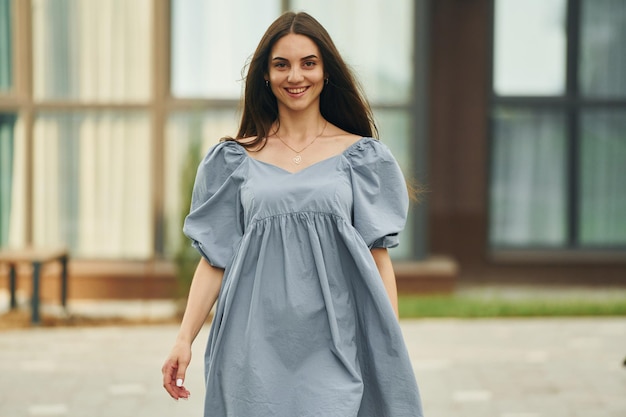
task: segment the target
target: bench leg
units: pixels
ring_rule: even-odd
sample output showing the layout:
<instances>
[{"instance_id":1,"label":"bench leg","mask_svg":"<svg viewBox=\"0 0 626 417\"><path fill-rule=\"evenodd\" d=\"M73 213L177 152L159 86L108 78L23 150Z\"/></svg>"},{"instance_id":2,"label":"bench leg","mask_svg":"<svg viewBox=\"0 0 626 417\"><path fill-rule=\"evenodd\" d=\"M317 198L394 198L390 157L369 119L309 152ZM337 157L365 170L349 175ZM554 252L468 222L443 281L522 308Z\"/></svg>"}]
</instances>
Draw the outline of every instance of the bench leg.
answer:
<instances>
[{"instance_id":1,"label":"bench leg","mask_svg":"<svg viewBox=\"0 0 626 417\"><path fill-rule=\"evenodd\" d=\"M14 309L17 307L16 290L16 267L14 264L10 264L12 265L9 265L9 275L10 297L10 309Z\"/></svg>"},{"instance_id":2,"label":"bench leg","mask_svg":"<svg viewBox=\"0 0 626 417\"><path fill-rule=\"evenodd\" d=\"M40 324L40 316L39 312L40 304L40 276L41 264L38 262L33 262L33 277L32 300L32 311L31 324L36 325Z\"/></svg>"},{"instance_id":3,"label":"bench leg","mask_svg":"<svg viewBox=\"0 0 626 417\"><path fill-rule=\"evenodd\" d=\"M61 260L61 269L62 267L61 276L61 304L65 310L67 306L67 297L68 275L68 257L62 257Z\"/></svg>"}]
</instances>

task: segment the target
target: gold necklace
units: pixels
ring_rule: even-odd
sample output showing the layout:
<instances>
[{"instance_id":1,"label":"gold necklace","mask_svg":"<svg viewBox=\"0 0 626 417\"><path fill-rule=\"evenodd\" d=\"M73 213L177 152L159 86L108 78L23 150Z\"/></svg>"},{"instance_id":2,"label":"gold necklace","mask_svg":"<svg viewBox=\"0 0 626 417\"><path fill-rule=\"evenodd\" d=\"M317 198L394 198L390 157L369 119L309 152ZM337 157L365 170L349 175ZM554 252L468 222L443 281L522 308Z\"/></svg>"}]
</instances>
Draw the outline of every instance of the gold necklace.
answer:
<instances>
[{"instance_id":1,"label":"gold necklace","mask_svg":"<svg viewBox=\"0 0 626 417\"><path fill-rule=\"evenodd\" d=\"M278 132L275 133L277 138L287 147L291 150L297 154L293 157L292 160L295 164L299 165L301 163L302 159L301 155L300 154L315 142L323 133L324 132L327 125L327 121L326 120L324 126L321 131L312 141L299 151L293 148L288 144L279 136Z\"/></svg>"}]
</instances>

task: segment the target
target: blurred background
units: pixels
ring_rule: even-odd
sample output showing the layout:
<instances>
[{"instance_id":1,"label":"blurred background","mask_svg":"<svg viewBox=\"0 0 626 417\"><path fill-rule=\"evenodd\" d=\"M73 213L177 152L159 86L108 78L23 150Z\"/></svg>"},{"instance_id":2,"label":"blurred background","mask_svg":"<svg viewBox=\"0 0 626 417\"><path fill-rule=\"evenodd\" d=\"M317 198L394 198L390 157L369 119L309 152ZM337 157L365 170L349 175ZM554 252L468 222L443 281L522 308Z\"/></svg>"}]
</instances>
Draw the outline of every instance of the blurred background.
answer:
<instances>
[{"instance_id":1,"label":"blurred background","mask_svg":"<svg viewBox=\"0 0 626 417\"><path fill-rule=\"evenodd\" d=\"M230 0L0 0L0 247L65 247L70 251L70 299L161 299L176 296L190 277L189 266L198 260L179 230L188 207L193 175L200 156L223 136L236 134L245 66L267 26L284 10L308 11L323 24L358 75L375 112L381 139L392 148L406 174L426 190L413 207L401 247L393 252L401 292L449 292L465 284L580 285L626 285L626 1L622 0ZM57 297L57 280L43 280L42 297ZM20 273L20 288L28 288L27 273Z\"/></svg>"}]
</instances>

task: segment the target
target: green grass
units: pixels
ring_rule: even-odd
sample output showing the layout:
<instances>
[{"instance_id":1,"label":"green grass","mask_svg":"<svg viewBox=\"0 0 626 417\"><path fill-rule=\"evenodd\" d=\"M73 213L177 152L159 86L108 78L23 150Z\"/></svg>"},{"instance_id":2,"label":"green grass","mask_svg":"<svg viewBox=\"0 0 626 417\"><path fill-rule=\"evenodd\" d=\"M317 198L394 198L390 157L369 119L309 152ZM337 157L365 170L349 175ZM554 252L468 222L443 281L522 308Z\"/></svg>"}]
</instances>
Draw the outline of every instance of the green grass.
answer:
<instances>
[{"instance_id":1,"label":"green grass","mask_svg":"<svg viewBox=\"0 0 626 417\"><path fill-rule=\"evenodd\" d=\"M460 295L399 295L399 310L401 318L449 317L462 318L515 317L560 317L583 316L626 316L626 299L612 298L606 299L556 298L528 299L484 298Z\"/></svg>"}]
</instances>

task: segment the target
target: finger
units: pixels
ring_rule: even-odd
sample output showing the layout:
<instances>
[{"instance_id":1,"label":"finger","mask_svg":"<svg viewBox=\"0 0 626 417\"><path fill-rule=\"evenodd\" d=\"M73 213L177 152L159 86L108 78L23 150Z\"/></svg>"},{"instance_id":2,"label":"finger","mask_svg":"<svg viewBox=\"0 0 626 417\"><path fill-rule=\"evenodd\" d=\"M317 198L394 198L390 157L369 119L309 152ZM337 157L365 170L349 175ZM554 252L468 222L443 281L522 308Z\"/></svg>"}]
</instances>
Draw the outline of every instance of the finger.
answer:
<instances>
[{"instance_id":1,"label":"finger","mask_svg":"<svg viewBox=\"0 0 626 417\"><path fill-rule=\"evenodd\" d=\"M184 383L185 379L186 371L188 364L183 362L178 363L178 368L176 372L176 380L175 382L177 387L182 387Z\"/></svg>"},{"instance_id":2,"label":"finger","mask_svg":"<svg viewBox=\"0 0 626 417\"><path fill-rule=\"evenodd\" d=\"M177 393L178 397L178 398L187 399L189 398L190 394L190 393L185 387L181 387L177 389L181 390Z\"/></svg>"},{"instance_id":3,"label":"finger","mask_svg":"<svg viewBox=\"0 0 626 417\"><path fill-rule=\"evenodd\" d=\"M162 368L163 378L163 386L172 398L177 399L179 398L180 388L176 387L175 380L175 376L177 371L177 367L171 362L166 362Z\"/></svg>"},{"instance_id":4,"label":"finger","mask_svg":"<svg viewBox=\"0 0 626 417\"><path fill-rule=\"evenodd\" d=\"M179 362L175 378L175 384L178 389L177 395L181 398L185 398L185 399L189 397L189 392L184 386L185 379L187 366L188 364L183 362Z\"/></svg>"}]
</instances>

